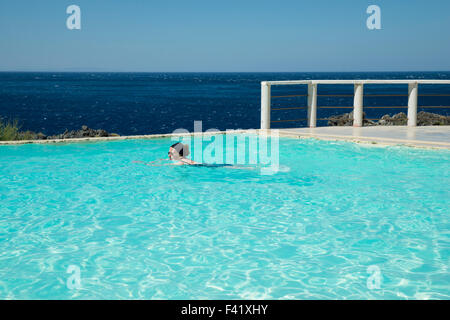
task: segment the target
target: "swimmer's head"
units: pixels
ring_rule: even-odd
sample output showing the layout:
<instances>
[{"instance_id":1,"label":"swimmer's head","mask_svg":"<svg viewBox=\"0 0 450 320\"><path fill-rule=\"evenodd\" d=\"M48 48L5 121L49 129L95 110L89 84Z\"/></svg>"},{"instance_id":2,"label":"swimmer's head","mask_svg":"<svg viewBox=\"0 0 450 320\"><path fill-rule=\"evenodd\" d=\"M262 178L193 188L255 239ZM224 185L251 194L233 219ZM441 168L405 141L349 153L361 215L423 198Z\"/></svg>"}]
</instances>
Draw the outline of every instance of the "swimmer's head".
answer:
<instances>
[{"instance_id":1,"label":"swimmer's head","mask_svg":"<svg viewBox=\"0 0 450 320\"><path fill-rule=\"evenodd\" d=\"M178 160L187 156L190 154L189 150L189 146L186 144L178 143L174 143L169 149L168 155L170 160Z\"/></svg>"}]
</instances>

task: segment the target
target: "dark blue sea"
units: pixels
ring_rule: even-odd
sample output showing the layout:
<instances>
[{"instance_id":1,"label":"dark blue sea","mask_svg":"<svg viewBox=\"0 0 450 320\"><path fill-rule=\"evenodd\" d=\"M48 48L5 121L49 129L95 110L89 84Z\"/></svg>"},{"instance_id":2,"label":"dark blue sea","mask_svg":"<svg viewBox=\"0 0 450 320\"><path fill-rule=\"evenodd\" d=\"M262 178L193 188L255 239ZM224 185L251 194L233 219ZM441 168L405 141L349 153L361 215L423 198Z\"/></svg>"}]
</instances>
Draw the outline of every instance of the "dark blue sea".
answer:
<instances>
[{"instance_id":1,"label":"dark blue sea","mask_svg":"<svg viewBox=\"0 0 450 320\"><path fill-rule=\"evenodd\" d=\"M260 82L267 80L343 79L450 79L450 72L330 73L49 73L24 73L2 72L0 76L0 117L19 120L23 130L39 131L49 135L79 128L83 125L124 135L166 133L182 128L192 131L194 120L202 120L204 130L213 128L222 130L260 128ZM427 106L450 106L450 96L435 97L421 96L419 100L420 110L449 115L450 109L425 108ZM365 97L364 106L407 106L407 97L392 96L394 97ZM407 85L365 85L365 94L407 94ZM306 119L306 109L292 110L272 111L272 120ZM318 106L352 106L353 101L352 97L318 97ZM306 97L272 99L272 107L306 107ZM323 85L318 88L320 94L353 94L353 85ZM306 86L273 86L272 95L306 94ZM419 94L450 94L450 85L420 85ZM385 114L394 114L407 109L389 108L387 109L365 109L367 118L376 119ZM318 119L351 111L351 109L318 109ZM301 127L307 125L305 120L294 122L273 123L272 127ZM327 125L326 120L320 120L317 125Z\"/></svg>"}]
</instances>

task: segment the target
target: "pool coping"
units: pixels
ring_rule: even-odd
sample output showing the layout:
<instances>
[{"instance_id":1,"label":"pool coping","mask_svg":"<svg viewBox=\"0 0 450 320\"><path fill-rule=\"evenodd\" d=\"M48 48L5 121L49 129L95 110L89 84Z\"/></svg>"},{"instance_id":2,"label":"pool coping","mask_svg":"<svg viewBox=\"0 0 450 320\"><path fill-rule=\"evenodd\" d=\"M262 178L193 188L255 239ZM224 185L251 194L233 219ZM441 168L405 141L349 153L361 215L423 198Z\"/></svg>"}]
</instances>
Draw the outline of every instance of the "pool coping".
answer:
<instances>
[{"instance_id":1,"label":"pool coping","mask_svg":"<svg viewBox=\"0 0 450 320\"><path fill-rule=\"evenodd\" d=\"M122 140L145 140L189 136L199 136L223 134L254 134L284 137L302 139L314 139L332 141L346 141L356 143L384 146L401 145L401 146L430 149L445 149L450 150L450 142L405 139L367 136L323 133L314 132L314 127L308 132L295 132L294 129L270 129L266 130L256 129L241 129L221 131L190 132L159 134L100 137L93 137L66 139L36 140L0 141L0 146L10 146L30 144L65 144L85 142L124 141ZM426 128L440 128L448 131L450 136L450 126L426 126ZM389 126L390 128L403 127L405 126Z\"/></svg>"}]
</instances>

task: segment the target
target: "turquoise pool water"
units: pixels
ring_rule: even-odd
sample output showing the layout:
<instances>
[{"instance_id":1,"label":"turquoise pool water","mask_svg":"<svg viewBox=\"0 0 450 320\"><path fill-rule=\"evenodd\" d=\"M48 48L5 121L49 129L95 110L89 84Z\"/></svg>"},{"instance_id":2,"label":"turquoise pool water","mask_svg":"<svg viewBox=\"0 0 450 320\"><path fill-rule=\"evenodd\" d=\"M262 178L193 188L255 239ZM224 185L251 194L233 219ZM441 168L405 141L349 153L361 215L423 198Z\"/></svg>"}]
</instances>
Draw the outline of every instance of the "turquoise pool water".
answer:
<instances>
[{"instance_id":1,"label":"turquoise pool water","mask_svg":"<svg viewBox=\"0 0 450 320\"><path fill-rule=\"evenodd\" d=\"M120 299L124 298L139 299L341 299L404 299L450 299L450 225L449 221L450 193L450 152L399 147L376 147L351 143L281 138L279 143L281 171L272 175L263 174L258 170L235 170L227 168L151 167L133 163L134 160L151 160L167 156L170 139L46 145L0 146L0 298L23 299ZM73 268L78 269L80 282L73 282Z\"/></svg>"}]
</instances>

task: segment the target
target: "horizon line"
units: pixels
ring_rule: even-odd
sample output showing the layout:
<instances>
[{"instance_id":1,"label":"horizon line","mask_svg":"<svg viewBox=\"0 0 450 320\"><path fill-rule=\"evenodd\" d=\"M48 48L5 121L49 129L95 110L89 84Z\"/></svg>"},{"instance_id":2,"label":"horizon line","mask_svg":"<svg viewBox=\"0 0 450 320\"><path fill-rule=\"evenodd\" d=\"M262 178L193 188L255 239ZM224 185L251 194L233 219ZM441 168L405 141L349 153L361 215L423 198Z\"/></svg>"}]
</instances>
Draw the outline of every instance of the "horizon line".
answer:
<instances>
[{"instance_id":1,"label":"horizon line","mask_svg":"<svg viewBox=\"0 0 450 320\"><path fill-rule=\"evenodd\" d=\"M360 73L364 72L369 73L396 73L419 72L450 72L450 70L407 70L409 71L401 70L391 70L375 71L361 70L339 71L103 71L85 70L81 71L59 70L0 70L0 73Z\"/></svg>"}]
</instances>

